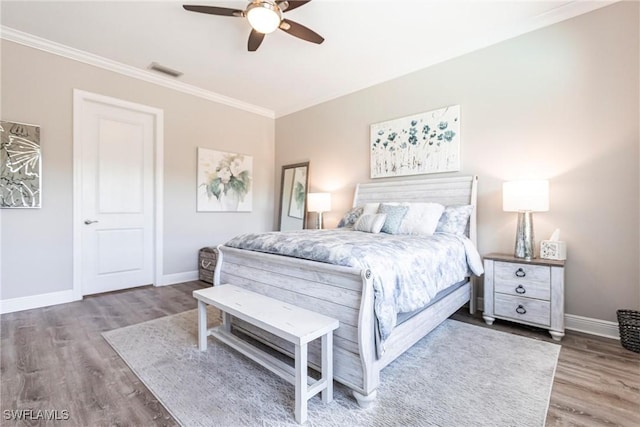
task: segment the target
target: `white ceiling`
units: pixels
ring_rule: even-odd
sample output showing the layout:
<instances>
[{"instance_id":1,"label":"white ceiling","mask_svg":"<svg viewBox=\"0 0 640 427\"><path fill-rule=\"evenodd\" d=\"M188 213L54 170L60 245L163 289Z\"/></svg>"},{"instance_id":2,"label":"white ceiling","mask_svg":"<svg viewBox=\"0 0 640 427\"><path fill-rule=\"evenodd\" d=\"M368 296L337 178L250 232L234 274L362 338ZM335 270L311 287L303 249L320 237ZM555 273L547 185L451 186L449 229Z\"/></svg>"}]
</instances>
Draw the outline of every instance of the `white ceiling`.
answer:
<instances>
[{"instance_id":1,"label":"white ceiling","mask_svg":"<svg viewBox=\"0 0 640 427\"><path fill-rule=\"evenodd\" d=\"M279 117L324 101L374 85L445 60L607 5L614 1L569 1L393 0L315 0L286 14L286 18L301 23L322 35L327 40L321 45L305 42L280 31L267 35L258 52L247 52L246 45L250 27L243 18L214 16L184 11L182 4L212 5L244 9L246 1L95 1L2 1L0 11L4 38L8 32L32 35L105 58L144 71L152 61L184 73L173 86L208 91L213 97L223 95L274 117Z\"/></svg>"}]
</instances>

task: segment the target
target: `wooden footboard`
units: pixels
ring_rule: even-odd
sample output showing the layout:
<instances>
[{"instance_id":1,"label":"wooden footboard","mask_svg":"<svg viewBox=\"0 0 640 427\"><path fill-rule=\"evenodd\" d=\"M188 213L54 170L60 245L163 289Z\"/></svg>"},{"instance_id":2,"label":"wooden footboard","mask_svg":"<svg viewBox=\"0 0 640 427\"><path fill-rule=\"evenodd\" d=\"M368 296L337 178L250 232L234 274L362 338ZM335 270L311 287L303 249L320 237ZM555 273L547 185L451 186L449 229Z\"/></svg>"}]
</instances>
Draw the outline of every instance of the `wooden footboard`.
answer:
<instances>
[{"instance_id":1,"label":"wooden footboard","mask_svg":"<svg viewBox=\"0 0 640 427\"><path fill-rule=\"evenodd\" d=\"M220 246L218 261L214 276L214 285L229 283L308 309L336 318L340 321L340 326L334 333L334 379L360 394L360 398L374 396L379 384L381 370L468 301L471 293L470 283L466 284L442 300L397 327L385 344L385 352L380 359L376 358L373 300L373 287L370 271L251 251ZM246 323L234 319L234 326L243 332L288 355L292 355L294 350L290 343ZM320 366L321 356L319 343L314 342L309 345L309 365L317 370Z\"/></svg>"},{"instance_id":2,"label":"wooden footboard","mask_svg":"<svg viewBox=\"0 0 640 427\"><path fill-rule=\"evenodd\" d=\"M374 364L375 360L373 302L373 289L370 271L352 268L220 246L218 261L214 276L214 285L229 283L308 309L339 319L340 327L334 332L334 379L363 394L368 394L378 386L378 373ZM288 354L292 354L293 349L289 343L245 323L236 321L236 326L246 333ZM318 343L311 343L309 349L309 364L316 369L320 366L320 349Z\"/></svg>"}]
</instances>

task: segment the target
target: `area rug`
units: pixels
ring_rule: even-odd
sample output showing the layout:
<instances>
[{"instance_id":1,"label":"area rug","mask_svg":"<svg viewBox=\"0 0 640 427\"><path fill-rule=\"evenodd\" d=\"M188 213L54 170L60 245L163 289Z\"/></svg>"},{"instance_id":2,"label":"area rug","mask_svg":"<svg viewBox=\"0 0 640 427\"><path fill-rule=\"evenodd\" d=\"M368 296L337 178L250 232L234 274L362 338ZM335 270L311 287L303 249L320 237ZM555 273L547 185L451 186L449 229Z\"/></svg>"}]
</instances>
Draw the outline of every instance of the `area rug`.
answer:
<instances>
[{"instance_id":1,"label":"area rug","mask_svg":"<svg viewBox=\"0 0 640 427\"><path fill-rule=\"evenodd\" d=\"M336 382L333 402L324 405L318 395L309 401L307 425L312 426L544 426L560 346L451 320L447 320L383 371L377 399L371 408L361 409L345 387ZM103 336L136 374L182 426L269 426L296 425L293 415L294 399L293 386L237 352L210 337L207 352L200 352L197 347L197 310L186 312L107 332ZM218 318L211 311L208 319Z\"/></svg>"}]
</instances>

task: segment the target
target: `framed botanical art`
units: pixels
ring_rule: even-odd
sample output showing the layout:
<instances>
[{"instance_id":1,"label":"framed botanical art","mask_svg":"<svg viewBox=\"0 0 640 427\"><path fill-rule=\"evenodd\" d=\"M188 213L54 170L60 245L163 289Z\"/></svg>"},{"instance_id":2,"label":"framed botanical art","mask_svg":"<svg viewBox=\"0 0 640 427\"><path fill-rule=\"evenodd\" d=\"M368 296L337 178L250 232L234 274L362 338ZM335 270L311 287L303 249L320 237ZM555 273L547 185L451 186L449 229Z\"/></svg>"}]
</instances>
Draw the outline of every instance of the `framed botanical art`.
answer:
<instances>
[{"instance_id":1,"label":"framed botanical art","mask_svg":"<svg viewBox=\"0 0 640 427\"><path fill-rule=\"evenodd\" d=\"M375 178L460 171L460 107L456 105L432 111L389 121L373 124L370 129L370 146L371 152L370 177Z\"/></svg>"},{"instance_id":2,"label":"framed botanical art","mask_svg":"<svg viewBox=\"0 0 640 427\"><path fill-rule=\"evenodd\" d=\"M252 210L252 157L246 155L219 151L203 148L197 148L198 159L197 168L197 212L247 212Z\"/></svg>"},{"instance_id":3,"label":"framed botanical art","mask_svg":"<svg viewBox=\"0 0 640 427\"><path fill-rule=\"evenodd\" d=\"M0 121L0 208L41 208L41 165L40 126L34 125L4 121Z\"/></svg>"}]
</instances>

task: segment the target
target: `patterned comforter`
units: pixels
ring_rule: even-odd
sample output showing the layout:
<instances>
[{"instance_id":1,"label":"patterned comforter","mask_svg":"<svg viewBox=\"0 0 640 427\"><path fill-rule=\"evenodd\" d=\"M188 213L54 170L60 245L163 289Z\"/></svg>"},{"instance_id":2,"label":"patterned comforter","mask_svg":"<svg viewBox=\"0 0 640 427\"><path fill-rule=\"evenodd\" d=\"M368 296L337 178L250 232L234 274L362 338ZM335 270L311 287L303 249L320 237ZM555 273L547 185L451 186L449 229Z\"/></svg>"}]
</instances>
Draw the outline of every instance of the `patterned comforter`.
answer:
<instances>
[{"instance_id":1,"label":"patterned comforter","mask_svg":"<svg viewBox=\"0 0 640 427\"><path fill-rule=\"evenodd\" d=\"M374 309L382 345L396 324L398 313L415 311L427 305L438 292L464 279L472 273L480 276L483 272L481 259L472 242L464 236L445 233L437 233L431 236L394 235L383 233L376 234L360 232L347 229L330 230L311 230L257 233L240 235L227 242L226 246L294 257L344 266L371 269L374 292Z\"/></svg>"}]
</instances>

